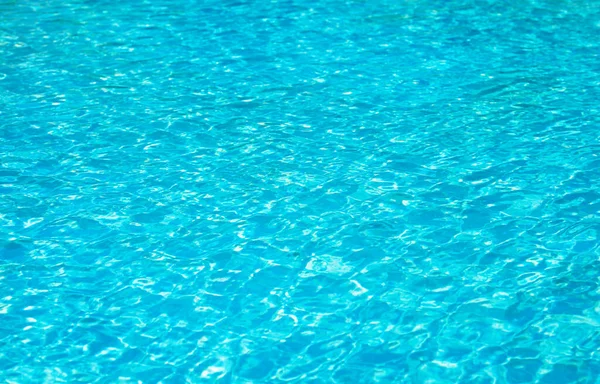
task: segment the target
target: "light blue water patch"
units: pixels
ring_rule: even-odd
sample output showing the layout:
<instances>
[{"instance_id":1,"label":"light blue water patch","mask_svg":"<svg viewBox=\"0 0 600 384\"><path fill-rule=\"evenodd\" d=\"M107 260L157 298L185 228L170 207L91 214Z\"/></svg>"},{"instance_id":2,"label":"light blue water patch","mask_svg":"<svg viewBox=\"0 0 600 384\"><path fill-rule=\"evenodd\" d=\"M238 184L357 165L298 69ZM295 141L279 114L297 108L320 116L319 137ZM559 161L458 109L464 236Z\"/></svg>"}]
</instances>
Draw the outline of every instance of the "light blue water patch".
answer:
<instances>
[{"instance_id":1,"label":"light blue water patch","mask_svg":"<svg viewBox=\"0 0 600 384\"><path fill-rule=\"evenodd\" d=\"M0 377L2 382L161 383L596 383L600 370L599 241L600 219L600 1L369 0L281 1L236 0L0 1Z\"/></svg>"}]
</instances>

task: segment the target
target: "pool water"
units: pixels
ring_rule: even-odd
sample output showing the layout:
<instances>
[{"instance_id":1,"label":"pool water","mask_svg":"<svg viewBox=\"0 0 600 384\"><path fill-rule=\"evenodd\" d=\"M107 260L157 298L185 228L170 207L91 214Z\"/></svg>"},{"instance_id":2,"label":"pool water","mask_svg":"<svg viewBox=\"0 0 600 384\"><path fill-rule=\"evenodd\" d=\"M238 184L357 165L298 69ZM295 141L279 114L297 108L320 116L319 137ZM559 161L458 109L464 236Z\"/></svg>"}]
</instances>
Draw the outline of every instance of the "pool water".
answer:
<instances>
[{"instance_id":1,"label":"pool water","mask_svg":"<svg viewBox=\"0 0 600 384\"><path fill-rule=\"evenodd\" d=\"M163 383L597 383L600 372L600 1L365 0L256 0L0 1L0 6L0 382Z\"/></svg>"}]
</instances>

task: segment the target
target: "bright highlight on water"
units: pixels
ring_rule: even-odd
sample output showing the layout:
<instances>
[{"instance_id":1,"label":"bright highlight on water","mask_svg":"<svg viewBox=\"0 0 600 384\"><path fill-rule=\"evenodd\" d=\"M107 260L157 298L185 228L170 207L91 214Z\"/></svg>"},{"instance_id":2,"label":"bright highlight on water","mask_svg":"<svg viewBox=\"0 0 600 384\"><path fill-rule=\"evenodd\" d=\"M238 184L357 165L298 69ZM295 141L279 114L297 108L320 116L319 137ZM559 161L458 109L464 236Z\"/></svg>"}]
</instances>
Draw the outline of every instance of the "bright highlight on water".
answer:
<instances>
[{"instance_id":1,"label":"bright highlight on water","mask_svg":"<svg viewBox=\"0 0 600 384\"><path fill-rule=\"evenodd\" d=\"M0 0L0 383L508 383L597 383L600 372L600 250L600 1L383 0L265 1L228 0L22 1Z\"/></svg>"}]
</instances>

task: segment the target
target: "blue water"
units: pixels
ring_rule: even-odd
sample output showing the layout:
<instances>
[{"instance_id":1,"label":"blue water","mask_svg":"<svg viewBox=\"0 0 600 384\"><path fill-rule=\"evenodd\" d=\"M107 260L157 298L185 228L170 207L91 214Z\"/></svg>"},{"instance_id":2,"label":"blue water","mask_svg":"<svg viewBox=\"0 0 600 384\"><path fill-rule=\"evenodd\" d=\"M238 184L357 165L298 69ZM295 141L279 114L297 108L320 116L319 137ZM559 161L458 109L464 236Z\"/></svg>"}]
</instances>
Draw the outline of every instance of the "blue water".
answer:
<instances>
[{"instance_id":1,"label":"blue water","mask_svg":"<svg viewBox=\"0 0 600 384\"><path fill-rule=\"evenodd\" d=\"M0 1L0 381L8 383L200 383L599 383L600 370L600 1L369 0L281 1L244 0Z\"/></svg>"}]
</instances>

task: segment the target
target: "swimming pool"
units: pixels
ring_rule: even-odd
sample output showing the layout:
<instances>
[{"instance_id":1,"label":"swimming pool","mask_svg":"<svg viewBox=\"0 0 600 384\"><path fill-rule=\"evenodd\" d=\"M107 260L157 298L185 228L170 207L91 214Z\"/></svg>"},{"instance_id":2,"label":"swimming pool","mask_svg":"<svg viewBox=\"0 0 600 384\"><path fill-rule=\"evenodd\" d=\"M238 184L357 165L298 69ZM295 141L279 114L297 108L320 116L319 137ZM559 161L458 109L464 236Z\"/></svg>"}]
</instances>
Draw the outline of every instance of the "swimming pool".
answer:
<instances>
[{"instance_id":1,"label":"swimming pool","mask_svg":"<svg viewBox=\"0 0 600 384\"><path fill-rule=\"evenodd\" d=\"M389 0L262 1L226 0L37 1L0 1L0 378L7 383L45 382L222 383L594 383L600 371L599 288L600 133L600 2L555 1Z\"/></svg>"}]
</instances>

